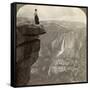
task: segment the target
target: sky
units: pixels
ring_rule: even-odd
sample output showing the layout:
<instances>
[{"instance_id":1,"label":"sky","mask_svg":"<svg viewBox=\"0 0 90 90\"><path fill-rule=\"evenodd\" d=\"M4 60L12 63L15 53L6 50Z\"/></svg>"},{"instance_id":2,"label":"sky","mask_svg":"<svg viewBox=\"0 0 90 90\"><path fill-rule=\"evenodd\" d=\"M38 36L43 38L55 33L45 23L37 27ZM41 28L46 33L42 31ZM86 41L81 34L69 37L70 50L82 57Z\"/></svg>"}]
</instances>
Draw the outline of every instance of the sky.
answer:
<instances>
[{"instance_id":1,"label":"sky","mask_svg":"<svg viewBox=\"0 0 90 90\"><path fill-rule=\"evenodd\" d=\"M17 13L17 17L22 17L32 19L34 19L34 10L37 9L38 11L38 15L40 20L59 20L70 21L74 21L72 22L76 21L74 22L78 21L76 22L81 22L85 23L86 22L86 18L85 14L81 9L74 7L64 7L60 6L62 7L54 6L49 6L35 5L25 5L19 9Z\"/></svg>"}]
</instances>

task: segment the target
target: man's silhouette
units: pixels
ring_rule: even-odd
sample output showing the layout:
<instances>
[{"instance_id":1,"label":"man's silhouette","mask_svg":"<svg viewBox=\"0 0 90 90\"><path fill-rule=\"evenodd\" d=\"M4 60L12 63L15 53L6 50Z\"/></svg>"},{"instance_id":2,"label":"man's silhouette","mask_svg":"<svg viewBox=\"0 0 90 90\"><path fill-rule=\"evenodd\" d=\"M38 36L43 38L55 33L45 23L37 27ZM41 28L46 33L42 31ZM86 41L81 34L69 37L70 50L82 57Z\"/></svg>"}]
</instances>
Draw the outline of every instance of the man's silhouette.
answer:
<instances>
[{"instance_id":1,"label":"man's silhouette","mask_svg":"<svg viewBox=\"0 0 90 90\"><path fill-rule=\"evenodd\" d=\"M37 13L37 9L35 9L35 10L34 16L35 24L39 24L39 18Z\"/></svg>"}]
</instances>

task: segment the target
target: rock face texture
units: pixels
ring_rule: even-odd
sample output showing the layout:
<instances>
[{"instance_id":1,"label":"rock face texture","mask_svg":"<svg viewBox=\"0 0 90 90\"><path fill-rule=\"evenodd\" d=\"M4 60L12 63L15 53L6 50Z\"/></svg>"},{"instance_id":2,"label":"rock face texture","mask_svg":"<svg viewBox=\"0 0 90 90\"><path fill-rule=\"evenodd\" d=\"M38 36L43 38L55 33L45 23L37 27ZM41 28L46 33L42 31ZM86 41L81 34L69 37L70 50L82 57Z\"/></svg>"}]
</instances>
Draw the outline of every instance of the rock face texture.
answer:
<instances>
[{"instance_id":1,"label":"rock face texture","mask_svg":"<svg viewBox=\"0 0 90 90\"><path fill-rule=\"evenodd\" d=\"M43 26L41 25L37 25L28 23L24 23L22 24L17 24L16 37L16 70L15 68L16 72L16 85L18 86L22 85L26 85L30 79L30 75L31 67L37 60L40 48L40 42L39 35L45 34L46 33Z\"/></svg>"}]
</instances>

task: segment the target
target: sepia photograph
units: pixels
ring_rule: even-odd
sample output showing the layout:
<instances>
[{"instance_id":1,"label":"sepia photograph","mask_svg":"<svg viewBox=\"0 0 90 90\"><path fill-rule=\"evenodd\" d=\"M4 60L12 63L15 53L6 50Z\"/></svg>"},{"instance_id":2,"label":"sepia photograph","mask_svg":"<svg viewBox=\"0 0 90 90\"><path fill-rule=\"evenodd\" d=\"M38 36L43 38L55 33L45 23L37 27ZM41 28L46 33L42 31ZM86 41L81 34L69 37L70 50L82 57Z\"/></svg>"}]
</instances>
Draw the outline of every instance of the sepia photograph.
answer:
<instances>
[{"instance_id":1,"label":"sepia photograph","mask_svg":"<svg viewBox=\"0 0 90 90\"><path fill-rule=\"evenodd\" d=\"M88 34L87 27L87 7L79 6L73 6L55 5L35 4L31 4L17 3L15 9L16 7L16 26L15 30L16 34L16 50L15 71L15 85L18 86L26 86L45 85L53 85L68 84L88 82L88 71L87 73L88 67L88 53L87 48L88 50L87 41L87 32Z\"/></svg>"}]
</instances>

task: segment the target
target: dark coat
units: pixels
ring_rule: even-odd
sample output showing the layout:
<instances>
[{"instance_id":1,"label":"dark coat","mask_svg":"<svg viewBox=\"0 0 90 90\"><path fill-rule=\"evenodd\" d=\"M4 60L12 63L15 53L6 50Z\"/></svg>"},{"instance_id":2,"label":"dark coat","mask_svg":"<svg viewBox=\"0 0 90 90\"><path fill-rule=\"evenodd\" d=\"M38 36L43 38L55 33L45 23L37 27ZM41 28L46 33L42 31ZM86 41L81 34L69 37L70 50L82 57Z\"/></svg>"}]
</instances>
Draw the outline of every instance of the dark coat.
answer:
<instances>
[{"instance_id":1,"label":"dark coat","mask_svg":"<svg viewBox=\"0 0 90 90\"><path fill-rule=\"evenodd\" d=\"M39 20L38 15L35 15L35 24L39 24Z\"/></svg>"}]
</instances>

